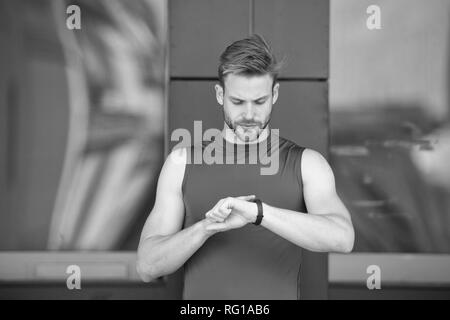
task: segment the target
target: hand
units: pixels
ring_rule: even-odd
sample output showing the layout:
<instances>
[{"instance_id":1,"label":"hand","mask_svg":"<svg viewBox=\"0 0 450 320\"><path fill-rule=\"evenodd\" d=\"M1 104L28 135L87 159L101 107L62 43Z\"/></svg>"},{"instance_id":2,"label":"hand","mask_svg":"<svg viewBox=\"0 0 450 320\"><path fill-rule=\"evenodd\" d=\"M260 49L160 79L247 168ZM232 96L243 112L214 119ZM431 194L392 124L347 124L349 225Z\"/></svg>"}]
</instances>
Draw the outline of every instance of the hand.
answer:
<instances>
[{"instance_id":1,"label":"hand","mask_svg":"<svg viewBox=\"0 0 450 320\"><path fill-rule=\"evenodd\" d=\"M215 223L210 223L206 228L207 230L214 231L224 231L241 227L255 220L257 213L257 207L255 203L249 201L255 198L255 195L248 195L250 196L229 197L219 200L217 204L209 211L205 214L206 218Z\"/></svg>"}]
</instances>

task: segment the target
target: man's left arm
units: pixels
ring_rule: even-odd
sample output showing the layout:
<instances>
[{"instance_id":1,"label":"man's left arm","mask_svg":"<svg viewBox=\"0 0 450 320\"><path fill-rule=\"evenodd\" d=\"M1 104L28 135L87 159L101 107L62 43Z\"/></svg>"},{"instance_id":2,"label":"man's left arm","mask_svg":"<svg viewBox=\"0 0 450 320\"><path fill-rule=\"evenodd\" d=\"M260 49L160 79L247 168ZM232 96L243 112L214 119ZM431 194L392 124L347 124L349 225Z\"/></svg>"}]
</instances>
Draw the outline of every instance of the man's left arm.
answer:
<instances>
[{"instance_id":1,"label":"man's left arm","mask_svg":"<svg viewBox=\"0 0 450 320\"><path fill-rule=\"evenodd\" d=\"M308 213L300 212L271 206L263 202L263 217L261 225L284 238L307 250L318 252L351 252L354 242L354 231L349 213L336 192L334 175L331 168L325 158L319 153L311 149L304 149L301 166L303 187L303 194ZM236 198L229 197L222 200L216 211L209 212L207 217L217 222L209 226L210 230L225 231L234 227L229 223L241 215L243 224L256 222L257 213L257 204Z\"/></svg>"},{"instance_id":2,"label":"man's left arm","mask_svg":"<svg viewBox=\"0 0 450 320\"><path fill-rule=\"evenodd\" d=\"M354 242L354 231L349 213L336 192L334 175L331 168L325 158L319 153L310 149L304 149L301 166L303 187L303 194L308 213L300 212L271 206L263 202L263 217L261 225L284 238L307 250L318 252L351 252ZM257 204L235 198L228 197L222 201L220 206L226 208L231 213L211 212L210 218L218 222L209 227L222 232L230 229L229 223L230 219L229 214L243 217L247 222L242 223L254 223L257 215Z\"/></svg>"},{"instance_id":3,"label":"man's left arm","mask_svg":"<svg viewBox=\"0 0 450 320\"><path fill-rule=\"evenodd\" d=\"M263 210L264 216L261 225L288 240L308 250L318 252L351 252L354 242L354 231L349 212L339 197L336 191L334 174L326 159L319 153L311 149L304 149L301 166L302 170L303 193L308 213L299 212L271 206L263 202ZM256 219L255 211L253 209L252 216Z\"/></svg>"}]
</instances>

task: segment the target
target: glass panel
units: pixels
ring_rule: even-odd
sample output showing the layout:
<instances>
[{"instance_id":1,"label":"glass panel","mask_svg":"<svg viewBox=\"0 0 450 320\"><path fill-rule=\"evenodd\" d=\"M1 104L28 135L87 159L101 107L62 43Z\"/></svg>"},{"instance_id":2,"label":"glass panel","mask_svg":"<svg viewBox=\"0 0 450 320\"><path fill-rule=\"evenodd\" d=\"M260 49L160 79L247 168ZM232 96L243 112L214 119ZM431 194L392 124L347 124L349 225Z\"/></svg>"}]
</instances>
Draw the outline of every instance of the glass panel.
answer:
<instances>
[{"instance_id":1,"label":"glass panel","mask_svg":"<svg viewBox=\"0 0 450 320\"><path fill-rule=\"evenodd\" d=\"M450 2L445 0L428 1L418 0L381 0L376 2L377 7L370 7L374 1L361 0L333 1L331 2L330 47L330 88L331 160L335 171L338 191L351 212L356 231L355 251L366 252L421 252L450 253L450 124L449 120Z\"/></svg>"},{"instance_id":2,"label":"glass panel","mask_svg":"<svg viewBox=\"0 0 450 320\"><path fill-rule=\"evenodd\" d=\"M163 0L62 1L58 0L40 1L2 1L0 41L7 43L1 64L2 96L6 97L1 107L8 120L7 138L0 141L7 152L6 164L7 180L0 192L3 204L0 219L0 250L136 250L142 226L153 204L157 178L164 159L164 128L166 68L165 62L167 20L167 2Z\"/></svg>"}]
</instances>

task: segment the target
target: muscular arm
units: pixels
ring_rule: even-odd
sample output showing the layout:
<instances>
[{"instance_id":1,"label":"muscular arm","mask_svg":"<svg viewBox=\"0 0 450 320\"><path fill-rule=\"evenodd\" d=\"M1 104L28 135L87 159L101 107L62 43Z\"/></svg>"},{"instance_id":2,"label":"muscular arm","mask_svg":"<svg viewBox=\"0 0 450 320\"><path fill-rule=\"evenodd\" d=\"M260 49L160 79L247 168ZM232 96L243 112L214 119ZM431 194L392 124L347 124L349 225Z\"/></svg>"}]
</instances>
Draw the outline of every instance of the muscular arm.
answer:
<instances>
[{"instance_id":1,"label":"muscular arm","mask_svg":"<svg viewBox=\"0 0 450 320\"><path fill-rule=\"evenodd\" d=\"M315 252L349 252L353 249L354 237L354 232L349 213L336 192L334 176L332 170L325 159L316 151L306 149L303 154L301 168L302 166L303 193L308 213L299 212L275 207L263 203L263 212L264 216L261 225L266 228L301 247ZM216 212L208 213L213 219L217 219L218 223L207 226L208 230L224 231L230 228L231 222L235 220L237 215L246 220L245 224L256 221L257 209L256 204L234 198L226 198L220 205L225 208L231 209L231 214L221 214ZM223 223L219 218L227 218Z\"/></svg>"},{"instance_id":2,"label":"muscular arm","mask_svg":"<svg viewBox=\"0 0 450 320\"><path fill-rule=\"evenodd\" d=\"M137 254L137 271L143 281L148 282L158 277L172 273L184 264L202 245L215 231L207 231L206 227L212 222L207 219L202 220L185 229L181 230L184 214L184 207L181 188L186 162L186 149L177 149L170 154L165 163L161 171L158 182L155 204L144 226L141 236Z\"/></svg>"},{"instance_id":3,"label":"muscular arm","mask_svg":"<svg viewBox=\"0 0 450 320\"><path fill-rule=\"evenodd\" d=\"M310 251L323 252L343 252L347 253L352 250L354 241L354 232L349 212L336 193L334 175L327 161L316 151L309 149L305 149L302 158L303 194L309 214L270 206L263 203L264 218L261 225L292 242Z\"/></svg>"}]
</instances>

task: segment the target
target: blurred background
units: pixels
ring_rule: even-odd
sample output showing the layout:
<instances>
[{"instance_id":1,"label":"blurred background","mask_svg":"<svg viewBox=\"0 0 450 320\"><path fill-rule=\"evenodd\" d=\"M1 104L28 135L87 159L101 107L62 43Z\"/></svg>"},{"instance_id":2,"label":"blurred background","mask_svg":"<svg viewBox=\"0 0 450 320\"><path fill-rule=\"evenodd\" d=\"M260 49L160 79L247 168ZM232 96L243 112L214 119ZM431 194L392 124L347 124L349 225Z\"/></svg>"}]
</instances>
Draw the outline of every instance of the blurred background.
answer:
<instances>
[{"instance_id":1,"label":"blurred background","mask_svg":"<svg viewBox=\"0 0 450 320\"><path fill-rule=\"evenodd\" d=\"M450 253L450 247L450 122L450 82L450 1L440 0L426 2L421 0L369 1L331 1L330 52L330 105L331 159L337 176L338 188L351 212L357 233L355 251L376 252L417 252ZM361 14L370 4L377 4L381 10L381 29L372 31L364 27L367 17Z\"/></svg>"},{"instance_id":2,"label":"blurred background","mask_svg":"<svg viewBox=\"0 0 450 320\"><path fill-rule=\"evenodd\" d=\"M167 2L158 0L114 1L11 1L1 1L1 34L2 162L2 182L0 226L0 250L135 250L139 238L143 214L148 213L154 192L156 180L164 157L163 140L165 99L166 21ZM81 10L81 30L68 30L66 26L66 7L76 4Z\"/></svg>"},{"instance_id":3,"label":"blurred background","mask_svg":"<svg viewBox=\"0 0 450 320\"><path fill-rule=\"evenodd\" d=\"M191 128L194 120L204 120L203 129L221 126L221 115L215 107L213 88L215 82L218 57L227 44L254 32L261 33L287 62L281 76L279 110L275 110L272 125L280 128L280 134L302 145L316 149L328 157L335 173L338 191L351 213L356 232L355 253L348 255L311 256L305 263L305 269L313 270L314 278L304 274L304 280L318 278L307 285L314 293L310 297L329 298L450 298L450 130L450 1L446 0L305 0L299 1L239 0L98 0L90 1L38 0L0 1L0 298L139 298L154 299L179 297L179 276L148 285L140 283L134 269L134 257L142 227L153 205L158 175L171 144L170 134L174 128ZM65 287L65 267L72 262L84 266L86 278L93 283L81 293L69 292ZM378 264L392 289L377 293L366 289L367 265ZM380 29L369 30L366 23L371 14L366 11L371 4L380 7ZM70 30L67 26L70 4L80 7L80 29Z\"/></svg>"}]
</instances>

